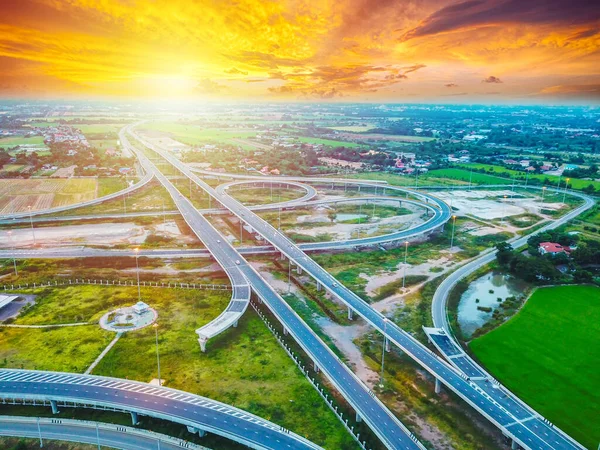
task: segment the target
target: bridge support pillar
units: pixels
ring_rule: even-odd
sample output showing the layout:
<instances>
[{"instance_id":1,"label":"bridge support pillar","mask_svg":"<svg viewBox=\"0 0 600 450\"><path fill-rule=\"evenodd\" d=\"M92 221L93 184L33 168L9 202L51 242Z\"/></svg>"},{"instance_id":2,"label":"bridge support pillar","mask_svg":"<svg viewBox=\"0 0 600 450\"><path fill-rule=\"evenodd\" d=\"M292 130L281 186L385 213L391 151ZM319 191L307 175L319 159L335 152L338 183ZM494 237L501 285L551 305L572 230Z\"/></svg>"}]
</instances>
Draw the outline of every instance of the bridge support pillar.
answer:
<instances>
[{"instance_id":1,"label":"bridge support pillar","mask_svg":"<svg viewBox=\"0 0 600 450\"><path fill-rule=\"evenodd\" d=\"M435 380L435 392L436 394L440 394L442 386L440 381L437 377Z\"/></svg>"},{"instance_id":2,"label":"bridge support pillar","mask_svg":"<svg viewBox=\"0 0 600 450\"><path fill-rule=\"evenodd\" d=\"M280 259L282 261L284 261L286 258L284 254L282 253L281 252Z\"/></svg>"},{"instance_id":3,"label":"bridge support pillar","mask_svg":"<svg viewBox=\"0 0 600 450\"><path fill-rule=\"evenodd\" d=\"M386 337L384 337L385 341L385 350L386 352L390 352L390 342L388 338Z\"/></svg>"},{"instance_id":4,"label":"bridge support pillar","mask_svg":"<svg viewBox=\"0 0 600 450\"><path fill-rule=\"evenodd\" d=\"M206 346L207 340L201 339L198 340L198 341L200 345L201 349L201 350L204 354L206 351Z\"/></svg>"},{"instance_id":5,"label":"bridge support pillar","mask_svg":"<svg viewBox=\"0 0 600 450\"><path fill-rule=\"evenodd\" d=\"M518 450L519 448L519 444L513 439L511 442L511 450Z\"/></svg>"},{"instance_id":6,"label":"bridge support pillar","mask_svg":"<svg viewBox=\"0 0 600 450\"><path fill-rule=\"evenodd\" d=\"M195 427L189 426L187 426L188 433L189 432L193 434L198 434L200 437L204 437L206 435L206 431Z\"/></svg>"},{"instance_id":7,"label":"bridge support pillar","mask_svg":"<svg viewBox=\"0 0 600 450\"><path fill-rule=\"evenodd\" d=\"M362 417L360 416L358 412L356 414L356 422L358 423L362 422Z\"/></svg>"},{"instance_id":8,"label":"bridge support pillar","mask_svg":"<svg viewBox=\"0 0 600 450\"><path fill-rule=\"evenodd\" d=\"M138 418L138 414L135 412L130 412L132 423L134 426L138 424L139 423Z\"/></svg>"},{"instance_id":9,"label":"bridge support pillar","mask_svg":"<svg viewBox=\"0 0 600 450\"><path fill-rule=\"evenodd\" d=\"M50 400L51 409L53 414L58 414L59 412L56 400Z\"/></svg>"},{"instance_id":10,"label":"bridge support pillar","mask_svg":"<svg viewBox=\"0 0 600 450\"><path fill-rule=\"evenodd\" d=\"M236 328L238 325L238 321L237 320L233 323L233 327Z\"/></svg>"},{"instance_id":11,"label":"bridge support pillar","mask_svg":"<svg viewBox=\"0 0 600 450\"><path fill-rule=\"evenodd\" d=\"M316 361L313 362L314 367L314 371L317 373L319 372L319 368Z\"/></svg>"},{"instance_id":12,"label":"bridge support pillar","mask_svg":"<svg viewBox=\"0 0 600 450\"><path fill-rule=\"evenodd\" d=\"M349 306L348 309L348 320L353 320L353 311Z\"/></svg>"},{"instance_id":13,"label":"bridge support pillar","mask_svg":"<svg viewBox=\"0 0 600 450\"><path fill-rule=\"evenodd\" d=\"M285 327L283 327L283 331L284 335L288 335L288 333L289 333L287 328Z\"/></svg>"},{"instance_id":14,"label":"bridge support pillar","mask_svg":"<svg viewBox=\"0 0 600 450\"><path fill-rule=\"evenodd\" d=\"M300 275L302 274L302 269L298 264L296 271L297 269L297 274Z\"/></svg>"},{"instance_id":15,"label":"bridge support pillar","mask_svg":"<svg viewBox=\"0 0 600 450\"><path fill-rule=\"evenodd\" d=\"M321 291L322 287L321 283L317 281L316 285L317 291Z\"/></svg>"}]
</instances>

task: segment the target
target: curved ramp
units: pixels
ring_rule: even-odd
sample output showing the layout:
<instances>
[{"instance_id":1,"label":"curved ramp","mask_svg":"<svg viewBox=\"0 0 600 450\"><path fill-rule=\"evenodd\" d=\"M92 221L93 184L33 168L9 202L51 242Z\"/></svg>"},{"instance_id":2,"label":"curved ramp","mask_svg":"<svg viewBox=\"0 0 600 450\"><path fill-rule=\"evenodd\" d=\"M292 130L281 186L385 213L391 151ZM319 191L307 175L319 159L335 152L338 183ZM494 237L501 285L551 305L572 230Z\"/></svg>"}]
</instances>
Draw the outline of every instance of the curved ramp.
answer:
<instances>
[{"instance_id":1,"label":"curved ramp","mask_svg":"<svg viewBox=\"0 0 600 450\"><path fill-rule=\"evenodd\" d=\"M0 399L12 401L31 401L51 403L53 410L62 406L69 407L106 408L157 418L185 425L192 432L210 432L240 443L254 449L277 450L282 448L297 449L321 449L316 444L277 425L245 411L217 401L179 390L151 385L146 383L106 377L55 372L8 369L0 369Z\"/></svg>"}]
</instances>

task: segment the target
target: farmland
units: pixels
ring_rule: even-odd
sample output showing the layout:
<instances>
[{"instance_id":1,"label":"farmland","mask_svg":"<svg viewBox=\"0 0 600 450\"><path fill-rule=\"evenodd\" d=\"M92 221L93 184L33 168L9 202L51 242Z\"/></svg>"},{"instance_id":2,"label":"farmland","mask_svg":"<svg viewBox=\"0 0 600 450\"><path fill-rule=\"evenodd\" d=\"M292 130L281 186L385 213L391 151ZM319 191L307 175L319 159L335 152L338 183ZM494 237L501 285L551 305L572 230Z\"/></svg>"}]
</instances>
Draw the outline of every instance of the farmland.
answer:
<instances>
[{"instance_id":1,"label":"farmland","mask_svg":"<svg viewBox=\"0 0 600 450\"><path fill-rule=\"evenodd\" d=\"M600 438L600 398L597 387L600 382L600 347L596 345L600 320L600 288L591 286L560 286L562 287L540 288L534 293L520 312L502 326L471 342L470 347L478 359L507 387L551 421L589 448L595 448Z\"/></svg>"},{"instance_id":2,"label":"farmland","mask_svg":"<svg viewBox=\"0 0 600 450\"><path fill-rule=\"evenodd\" d=\"M23 212L28 210L29 205L33 211L54 207L64 206L95 199L100 195L105 195L124 188L124 183L117 179L99 179L91 177L89 178L49 179L30 179L0 180L0 214L7 214Z\"/></svg>"}]
</instances>

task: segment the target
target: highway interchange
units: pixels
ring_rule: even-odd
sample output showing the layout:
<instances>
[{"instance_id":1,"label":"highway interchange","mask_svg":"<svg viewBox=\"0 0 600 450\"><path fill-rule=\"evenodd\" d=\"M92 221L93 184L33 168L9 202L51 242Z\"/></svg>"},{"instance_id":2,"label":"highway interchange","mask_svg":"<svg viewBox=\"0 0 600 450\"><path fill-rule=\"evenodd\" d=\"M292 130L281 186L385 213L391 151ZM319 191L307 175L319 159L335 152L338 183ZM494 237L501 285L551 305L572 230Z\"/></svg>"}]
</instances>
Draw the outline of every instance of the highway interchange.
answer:
<instances>
[{"instance_id":1,"label":"highway interchange","mask_svg":"<svg viewBox=\"0 0 600 450\"><path fill-rule=\"evenodd\" d=\"M328 348L273 289L243 258L241 249L234 249L205 218L139 150L129 144L125 132L130 134L168 161L227 209L263 237L271 246L254 247L255 252L279 252L313 277L317 282L386 336L389 341L405 352L436 378L481 413L523 448L540 449L561 449L582 448L509 393L498 387L487 374L474 379L460 367L449 364L379 313L330 275L306 254L305 250L321 249L297 245L228 194L231 183L213 189L185 165L165 151L135 135L130 128L121 132L122 142L135 153L147 172L145 178L156 177L169 192L182 216L230 278L233 288L233 300L249 302L250 288L258 295L314 362L316 368L321 369L357 412L388 448L423 448L416 439ZM450 218L451 212L446 204L422 192L410 192L414 196L421 198L434 214L428 221L410 230L406 230L382 241L381 237L325 243L322 248L344 248L403 239L439 228ZM493 252L489 252L461 267L445 280L435 294L433 314L435 325L451 334L445 315L445 297L456 282L494 258ZM80 254L70 251L48 250L46 257L98 256L107 252L114 255L114 251L83 249ZM592 200L582 195L585 204L547 227L556 227L584 211ZM159 251L151 256L174 256L207 255L206 251ZM354 182L359 186L369 189L383 188L378 183ZM310 190L297 204L280 205L276 208L309 203ZM385 186L386 190L406 193L405 189ZM304 185L306 178L287 181ZM22 251L2 253L26 255L26 251ZM525 238L513 242L515 246L522 245ZM326 182L322 180L308 179L312 182ZM332 181L346 185L348 181ZM257 177L263 182L270 181Z\"/></svg>"}]
</instances>

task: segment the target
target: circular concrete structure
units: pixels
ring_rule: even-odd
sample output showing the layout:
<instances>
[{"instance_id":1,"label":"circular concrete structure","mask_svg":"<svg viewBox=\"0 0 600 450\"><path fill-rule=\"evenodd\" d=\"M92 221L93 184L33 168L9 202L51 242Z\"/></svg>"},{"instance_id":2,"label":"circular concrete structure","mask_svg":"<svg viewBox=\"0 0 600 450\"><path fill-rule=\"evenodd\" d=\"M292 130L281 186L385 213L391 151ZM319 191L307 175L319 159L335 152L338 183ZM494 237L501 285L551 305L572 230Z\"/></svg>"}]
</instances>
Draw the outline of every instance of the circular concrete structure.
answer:
<instances>
[{"instance_id":1,"label":"circular concrete structure","mask_svg":"<svg viewBox=\"0 0 600 450\"><path fill-rule=\"evenodd\" d=\"M127 307L122 307L107 313L101 317L99 323L102 328L108 331L117 332L122 332L135 331L151 325L157 320L158 316L157 311L149 307L143 311L136 311L133 305Z\"/></svg>"}]
</instances>

